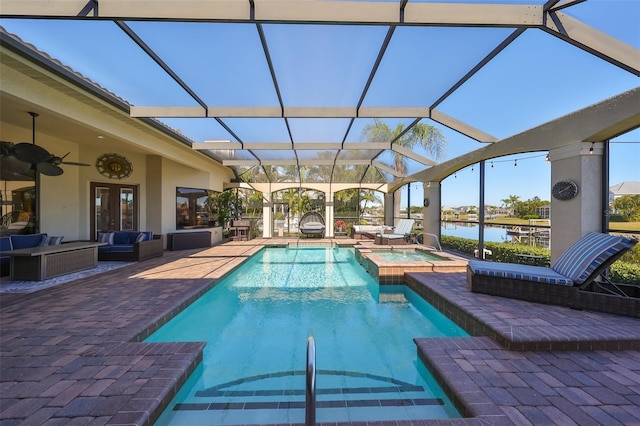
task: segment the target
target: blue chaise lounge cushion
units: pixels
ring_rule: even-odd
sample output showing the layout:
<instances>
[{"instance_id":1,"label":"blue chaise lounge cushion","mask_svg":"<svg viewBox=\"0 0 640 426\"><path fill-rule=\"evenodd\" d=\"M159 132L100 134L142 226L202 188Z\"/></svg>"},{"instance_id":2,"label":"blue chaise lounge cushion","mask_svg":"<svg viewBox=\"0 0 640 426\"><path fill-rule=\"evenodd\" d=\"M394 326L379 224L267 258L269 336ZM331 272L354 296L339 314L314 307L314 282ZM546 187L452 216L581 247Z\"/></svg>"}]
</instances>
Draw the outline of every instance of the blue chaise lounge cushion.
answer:
<instances>
[{"instance_id":1,"label":"blue chaise lounge cushion","mask_svg":"<svg viewBox=\"0 0 640 426\"><path fill-rule=\"evenodd\" d=\"M469 267L474 274L503 278L523 280L550 284L567 285L571 286L575 283L568 277L562 275L550 268L536 266L494 262L479 260L469 260Z\"/></svg>"},{"instance_id":2,"label":"blue chaise lounge cushion","mask_svg":"<svg viewBox=\"0 0 640 426\"><path fill-rule=\"evenodd\" d=\"M581 285L594 274L596 270L614 256L625 250L632 248L635 243L628 238L592 232L584 236L570 247L549 268L535 266L474 260L469 261L469 267L474 274L554 284L569 285Z\"/></svg>"},{"instance_id":3,"label":"blue chaise lounge cushion","mask_svg":"<svg viewBox=\"0 0 640 426\"><path fill-rule=\"evenodd\" d=\"M551 265L551 269L571 279L577 284L582 284L592 275L595 270L610 258L624 250L630 249L634 245L632 241L624 237L616 236L594 232L590 232L575 243Z\"/></svg>"}]
</instances>

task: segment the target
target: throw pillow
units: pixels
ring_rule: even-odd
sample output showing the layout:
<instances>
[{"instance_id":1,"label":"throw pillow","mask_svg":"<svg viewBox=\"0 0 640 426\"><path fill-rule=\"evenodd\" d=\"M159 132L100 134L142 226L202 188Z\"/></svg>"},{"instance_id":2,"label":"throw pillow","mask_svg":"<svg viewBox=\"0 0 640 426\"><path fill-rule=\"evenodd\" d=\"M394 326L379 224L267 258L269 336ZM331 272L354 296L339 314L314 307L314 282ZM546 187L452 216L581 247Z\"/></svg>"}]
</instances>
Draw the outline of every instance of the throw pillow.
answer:
<instances>
[{"instance_id":1,"label":"throw pillow","mask_svg":"<svg viewBox=\"0 0 640 426\"><path fill-rule=\"evenodd\" d=\"M48 245L60 245L63 239L63 236L49 236L48 239Z\"/></svg>"},{"instance_id":2,"label":"throw pillow","mask_svg":"<svg viewBox=\"0 0 640 426\"><path fill-rule=\"evenodd\" d=\"M39 245L41 247L47 246L49 245L49 241L51 237L47 236L46 236L44 237L43 237Z\"/></svg>"},{"instance_id":3,"label":"throw pillow","mask_svg":"<svg viewBox=\"0 0 640 426\"><path fill-rule=\"evenodd\" d=\"M145 237L146 237L145 233L143 233L141 232L137 237L135 241L136 243L139 242L145 241Z\"/></svg>"},{"instance_id":4,"label":"throw pillow","mask_svg":"<svg viewBox=\"0 0 640 426\"><path fill-rule=\"evenodd\" d=\"M112 245L113 244L114 234L113 232L99 232L98 235L97 242L106 243L110 245Z\"/></svg>"}]
</instances>

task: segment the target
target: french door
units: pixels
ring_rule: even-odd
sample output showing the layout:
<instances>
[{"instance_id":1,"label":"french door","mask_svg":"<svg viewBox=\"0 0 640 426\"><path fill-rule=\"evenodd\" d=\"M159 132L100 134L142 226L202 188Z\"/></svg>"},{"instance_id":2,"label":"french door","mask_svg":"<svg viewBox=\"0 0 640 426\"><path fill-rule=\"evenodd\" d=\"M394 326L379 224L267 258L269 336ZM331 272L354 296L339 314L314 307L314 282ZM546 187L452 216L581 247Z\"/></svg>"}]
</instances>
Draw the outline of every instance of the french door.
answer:
<instances>
[{"instance_id":1,"label":"french door","mask_svg":"<svg viewBox=\"0 0 640 426\"><path fill-rule=\"evenodd\" d=\"M139 214L138 207L138 187L134 185L127 185L100 183L92 182L90 186L91 194L91 230L94 240L99 232L112 231L130 231L137 230Z\"/></svg>"}]
</instances>

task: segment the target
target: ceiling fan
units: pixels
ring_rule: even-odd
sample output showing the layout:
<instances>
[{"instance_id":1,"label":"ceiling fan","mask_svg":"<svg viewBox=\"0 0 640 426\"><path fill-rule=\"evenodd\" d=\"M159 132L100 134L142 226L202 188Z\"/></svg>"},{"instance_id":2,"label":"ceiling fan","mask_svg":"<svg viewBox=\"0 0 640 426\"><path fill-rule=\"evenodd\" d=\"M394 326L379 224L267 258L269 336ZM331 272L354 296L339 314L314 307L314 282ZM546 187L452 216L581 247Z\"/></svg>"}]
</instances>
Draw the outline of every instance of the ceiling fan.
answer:
<instances>
[{"instance_id":1,"label":"ceiling fan","mask_svg":"<svg viewBox=\"0 0 640 426\"><path fill-rule=\"evenodd\" d=\"M0 149L0 156L2 159L2 174L7 176L16 175L13 179L5 179L8 180L19 180L15 177L30 178L35 176L35 171L48 176L60 176L64 171L60 165L90 166L90 164L64 161L70 152L61 157L53 155L45 149L35 144L35 119L39 114L33 112L29 112L33 120L33 132L32 143L23 142L15 144L11 142L1 142Z\"/></svg>"}]
</instances>

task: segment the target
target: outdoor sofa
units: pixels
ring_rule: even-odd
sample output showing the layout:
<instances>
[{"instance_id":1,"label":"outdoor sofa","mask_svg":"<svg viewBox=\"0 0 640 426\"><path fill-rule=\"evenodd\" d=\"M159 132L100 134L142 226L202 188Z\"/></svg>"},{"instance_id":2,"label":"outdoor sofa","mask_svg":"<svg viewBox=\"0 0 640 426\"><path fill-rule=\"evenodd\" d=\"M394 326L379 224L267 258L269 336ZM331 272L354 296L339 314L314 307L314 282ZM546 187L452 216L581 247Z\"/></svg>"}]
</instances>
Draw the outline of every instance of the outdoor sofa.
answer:
<instances>
[{"instance_id":1,"label":"outdoor sofa","mask_svg":"<svg viewBox=\"0 0 640 426\"><path fill-rule=\"evenodd\" d=\"M102 242L106 244L98 248L98 260L103 261L140 261L156 257L163 256L164 251L162 234L155 235L150 231L110 231L99 233L97 241Z\"/></svg>"},{"instance_id":2,"label":"outdoor sofa","mask_svg":"<svg viewBox=\"0 0 640 426\"><path fill-rule=\"evenodd\" d=\"M470 260L467 269L467 280L472 292L481 293L540 303L564 306L576 309L597 311L640 318L640 289L636 286L622 286L614 284L603 278L596 280L617 260L625 253L633 248L638 241L620 236L592 232L587 234L571 246L549 267L502 263L479 260Z\"/></svg>"}]
</instances>

